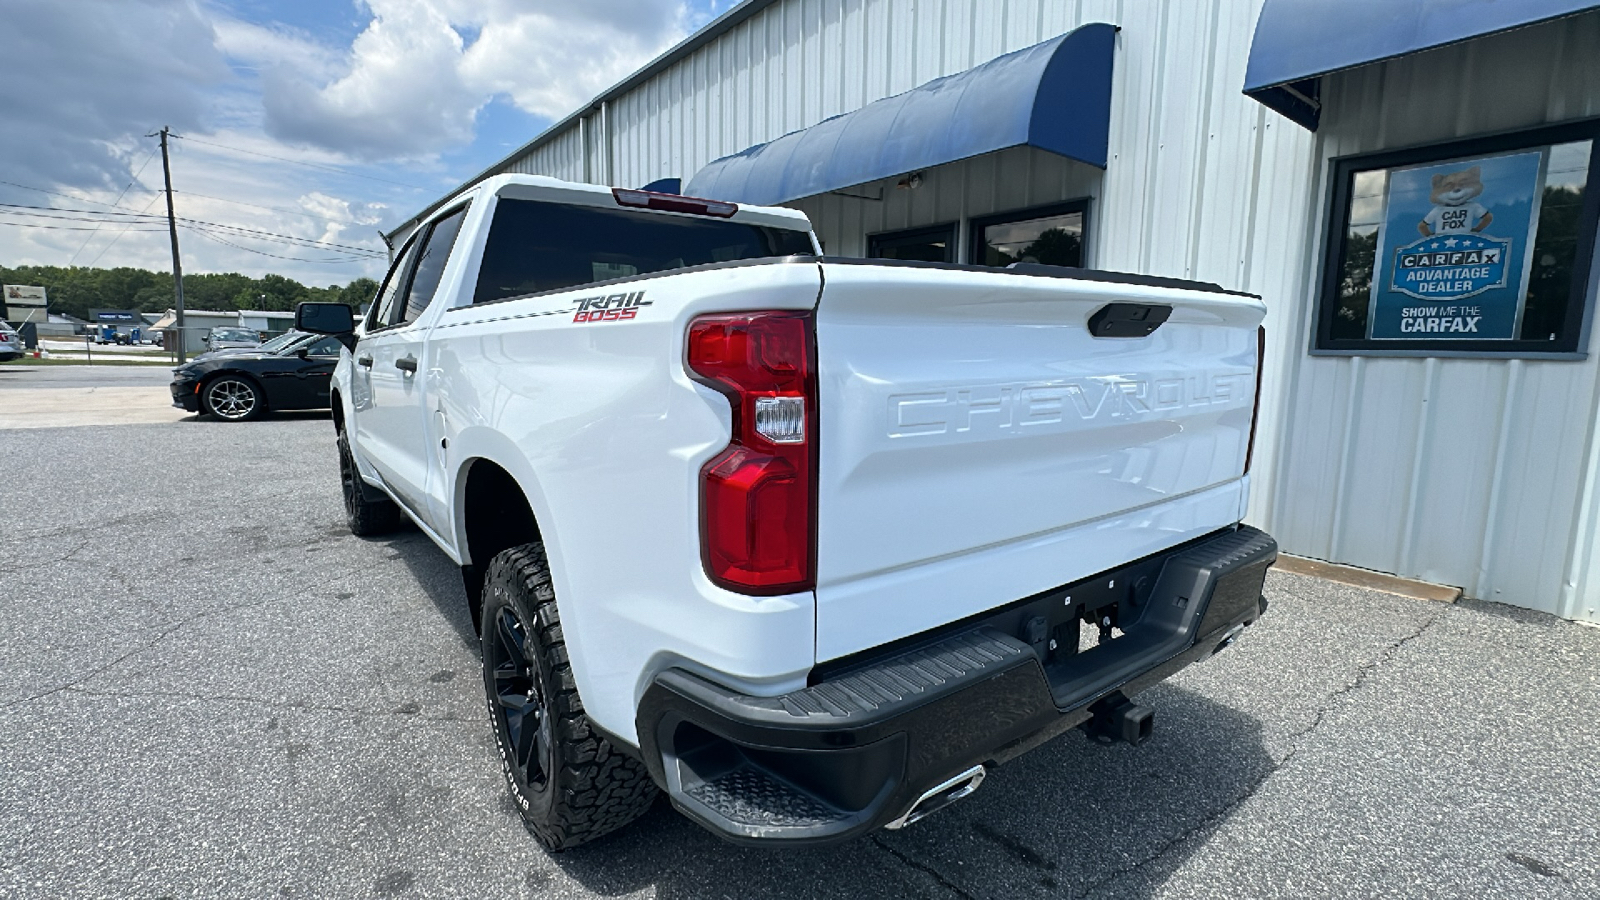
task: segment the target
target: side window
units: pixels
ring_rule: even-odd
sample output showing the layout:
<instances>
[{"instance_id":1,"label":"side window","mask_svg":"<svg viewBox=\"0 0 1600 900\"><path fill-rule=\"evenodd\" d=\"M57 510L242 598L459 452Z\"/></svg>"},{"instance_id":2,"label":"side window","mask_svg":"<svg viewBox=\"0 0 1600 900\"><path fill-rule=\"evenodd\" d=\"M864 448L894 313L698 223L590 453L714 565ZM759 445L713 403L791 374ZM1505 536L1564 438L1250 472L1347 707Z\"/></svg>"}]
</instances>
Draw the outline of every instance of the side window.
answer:
<instances>
[{"instance_id":1,"label":"side window","mask_svg":"<svg viewBox=\"0 0 1600 900\"><path fill-rule=\"evenodd\" d=\"M386 277L384 284L370 309L367 324L368 331L388 326L392 320L394 304L408 278L417 242L414 238L404 246L395 263Z\"/></svg>"},{"instance_id":2,"label":"side window","mask_svg":"<svg viewBox=\"0 0 1600 900\"><path fill-rule=\"evenodd\" d=\"M338 338L326 337L310 344L307 348L308 356L339 356L342 346Z\"/></svg>"},{"instance_id":3,"label":"side window","mask_svg":"<svg viewBox=\"0 0 1600 900\"><path fill-rule=\"evenodd\" d=\"M424 243L406 294L406 299L402 313L393 320L395 324L404 324L414 321L430 304L440 283L444 269L465 217L467 206L462 206L432 226Z\"/></svg>"}]
</instances>

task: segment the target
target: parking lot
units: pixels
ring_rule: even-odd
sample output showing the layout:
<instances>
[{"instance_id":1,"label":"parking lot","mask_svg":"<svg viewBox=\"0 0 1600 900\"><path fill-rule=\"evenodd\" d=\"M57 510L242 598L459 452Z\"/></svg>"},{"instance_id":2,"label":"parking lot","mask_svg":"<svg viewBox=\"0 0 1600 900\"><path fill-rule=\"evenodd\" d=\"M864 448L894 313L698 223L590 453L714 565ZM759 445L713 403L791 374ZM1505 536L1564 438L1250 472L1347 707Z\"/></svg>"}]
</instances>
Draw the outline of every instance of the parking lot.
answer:
<instances>
[{"instance_id":1,"label":"parking lot","mask_svg":"<svg viewBox=\"0 0 1600 900\"><path fill-rule=\"evenodd\" d=\"M850 897L1337 897L1600 897L1600 630L1494 604L1425 602L1286 574L1269 576L1270 613L1231 649L1142 696L1156 711L1155 736L1143 747L1097 745L1074 732L994 772L977 795L910 828L833 848L778 852L728 846L676 815L665 802L620 834L560 855L547 854L527 835L505 797L483 709L478 659L457 572L417 531L369 541L348 534L340 507L332 428L325 414L282 415L239 425L200 420L163 405L165 370L0 371L0 413L26 407L64 427L20 427L36 420L14 412L0 422L5 499L0 548L0 897L657 897L661 898ZM74 399L121 388L101 409Z\"/></svg>"}]
</instances>

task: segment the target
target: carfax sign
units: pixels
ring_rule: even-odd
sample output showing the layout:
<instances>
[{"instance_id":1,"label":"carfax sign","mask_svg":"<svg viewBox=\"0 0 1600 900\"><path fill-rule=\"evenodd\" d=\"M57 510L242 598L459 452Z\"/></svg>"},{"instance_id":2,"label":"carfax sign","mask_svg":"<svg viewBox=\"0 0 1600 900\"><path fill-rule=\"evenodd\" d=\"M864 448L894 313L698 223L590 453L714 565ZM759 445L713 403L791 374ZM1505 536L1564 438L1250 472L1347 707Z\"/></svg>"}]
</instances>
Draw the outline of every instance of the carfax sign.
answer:
<instances>
[{"instance_id":1,"label":"carfax sign","mask_svg":"<svg viewBox=\"0 0 1600 900\"><path fill-rule=\"evenodd\" d=\"M1383 227L1376 256L1369 326L1372 339L1419 340L1516 339L1526 285L1529 256L1537 215L1544 151L1538 150L1394 170L1389 176Z\"/></svg>"}]
</instances>

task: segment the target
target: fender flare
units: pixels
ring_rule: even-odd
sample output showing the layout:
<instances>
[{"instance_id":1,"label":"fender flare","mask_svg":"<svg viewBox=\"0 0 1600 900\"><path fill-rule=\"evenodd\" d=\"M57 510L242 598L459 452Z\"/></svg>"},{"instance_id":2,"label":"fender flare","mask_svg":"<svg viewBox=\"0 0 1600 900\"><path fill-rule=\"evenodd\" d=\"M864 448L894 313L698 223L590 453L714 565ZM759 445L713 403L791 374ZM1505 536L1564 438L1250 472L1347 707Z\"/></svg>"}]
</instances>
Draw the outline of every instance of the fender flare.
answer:
<instances>
[{"instance_id":1,"label":"fender flare","mask_svg":"<svg viewBox=\"0 0 1600 900\"><path fill-rule=\"evenodd\" d=\"M494 464L509 474L523 493L539 530L558 595L564 582L562 556L553 525L554 517L538 478L528 461L525 453L503 434L486 426L471 426L451 437L452 456L456 457L450 471L450 539L454 544L462 565L486 565L488 560L471 560L464 515L466 484L471 466L480 460Z\"/></svg>"}]
</instances>

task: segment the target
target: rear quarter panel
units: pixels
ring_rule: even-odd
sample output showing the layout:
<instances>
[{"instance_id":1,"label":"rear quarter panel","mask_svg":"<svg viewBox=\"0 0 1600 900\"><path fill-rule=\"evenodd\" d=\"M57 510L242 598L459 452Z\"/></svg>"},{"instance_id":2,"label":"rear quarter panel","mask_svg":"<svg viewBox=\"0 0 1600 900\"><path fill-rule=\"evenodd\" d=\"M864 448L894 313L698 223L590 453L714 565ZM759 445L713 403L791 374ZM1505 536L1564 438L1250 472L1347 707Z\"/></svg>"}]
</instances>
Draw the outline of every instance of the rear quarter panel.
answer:
<instances>
[{"instance_id":1,"label":"rear quarter panel","mask_svg":"<svg viewBox=\"0 0 1600 900\"><path fill-rule=\"evenodd\" d=\"M602 729L634 741L636 701L657 671L672 664L707 672L756 694L801 687L814 659L814 601L811 593L755 599L712 586L703 571L699 535L699 470L729 439L732 418L725 397L689 380L684 370L684 338L690 318L707 312L814 307L820 276L816 263L766 264L712 268L448 310L437 320L429 340L429 377L439 399L436 426L449 441L442 467L457 476L447 497L457 545L465 556L460 475L476 457L496 462L517 478L531 501L549 556L568 648L586 708ZM643 291L637 315L628 321L574 322L579 300Z\"/></svg>"}]
</instances>

